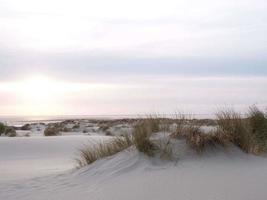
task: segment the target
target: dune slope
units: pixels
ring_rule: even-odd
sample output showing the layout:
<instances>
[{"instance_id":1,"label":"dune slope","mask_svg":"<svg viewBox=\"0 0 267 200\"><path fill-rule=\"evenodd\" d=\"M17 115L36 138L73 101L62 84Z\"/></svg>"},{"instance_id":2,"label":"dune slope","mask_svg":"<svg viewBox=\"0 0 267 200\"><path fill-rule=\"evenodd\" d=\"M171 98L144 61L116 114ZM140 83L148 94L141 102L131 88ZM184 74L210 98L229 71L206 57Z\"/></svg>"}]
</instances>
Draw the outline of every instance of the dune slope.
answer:
<instances>
[{"instance_id":1,"label":"dune slope","mask_svg":"<svg viewBox=\"0 0 267 200\"><path fill-rule=\"evenodd\" d=\"M65 167L59 168L52 173L37 177L35 174L26 173L24 178L0 179L0 199L11 200L15 199L26 200L34 199L37 200L70 200L74 199L85 200L126 200L146 199L160 200L165 199L172 200L190 200L194 199L201 200L224 200L228 199L243 200L250 200L254 199L263 200L267 198L267 161L266 157L258 157L245 154L237 149L233 148L226 152L212 152L199 156L191 154L183 157L176 162L168 162L155 159L150 159L143 155L137 152L133 147L110 158L100 160L87 167L78 170L70 169L70 162L67 170ZM59 139L55 149L58 158L62 157L62 164L69 163L69 159L63 159L70 155L74 155L76 146L86 139L82 137L70 137L61 143ZM44 156L40 150L41 144L35 146L31 146L31 152L24 148L19 149L21 160L25 159L30 169L35 167L29 163L34 163L37 155ZM8 156L4 156L2 151L1 155L0 165L2 169L5 162L12 166L11 160ZM12 151L5 142L1 141L5 151ZM59 145L67 145L59 151ZM92 140L95 141L100 138L92 137ZM51 145L49 151L53 151L53 145ZM5 176L1 171L1 177ZM11 168L9 174L13 173ZM45 171L49 171L48 167Z\"/></svg>"}]
</instances>

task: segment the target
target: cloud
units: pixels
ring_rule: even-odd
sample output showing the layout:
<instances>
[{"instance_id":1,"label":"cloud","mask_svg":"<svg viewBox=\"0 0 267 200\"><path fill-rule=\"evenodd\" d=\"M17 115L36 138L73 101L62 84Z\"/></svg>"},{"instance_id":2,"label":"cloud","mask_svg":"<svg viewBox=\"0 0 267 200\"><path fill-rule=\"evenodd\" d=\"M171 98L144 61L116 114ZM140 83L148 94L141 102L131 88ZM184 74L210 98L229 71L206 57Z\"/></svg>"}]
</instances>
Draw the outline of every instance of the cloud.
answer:
<instances>
[{"instance_id":1,"label":"cloud","mask_svg":"<svg viewBox=\"0 0 267 200\"><path fill-rule=\"evenodd\" d=\"M241 107L249 104L266 102L265 88L267 73L267 50L266 41L267 29L266 24L267 16L266 12L267 4L265 0L238 0L234 1L226 0L168 0L164 1L156 0L138 0L134 1L118 0L111 1L107 0L91 1L78 0L74 1L52 0L41 1L35 0L0 0L0 85L4 82L18 82L31 77L44 76L68 83L97 84L116 84L120 87L110 94L109 90L103 90L92 93L88 91L78 92L74 96L68 95L60 100L63 112L67 106L70 113L87 113L91 111L98 114L113 113L127 113L157 111L168 112L178 105L199 111L204 111L225 103L233 104ZM14 93L0 93L3 102L0 111L7 113L25 111ZM12 97L13 102L9 101Z\"/></svg>"},{"instance_id":2,"label":"cloud","mask_svg":"<svg viewBox=\"0 0 267 200\"><path fill-rule=\"evenodd\" d=\"M54 53L27 51L21 51L1 50L0 48L0 60L1 80L6 80L10 79L23 78L37 74L43 74L49 76L75 81L81 81L92 80L101 82L113 80L119 77L127 76L154 76L163 75L161 76L175 75L179 77L184 76L202 77L221 76L239 76L267 76L267 59L260 59L238 58L234 59L212 58L199 58L151 57L136 57L129 55L124 56L112 54L81 51L75 52Z\"/></svg>"},{"instance_id":3,"label":"cloud","mask_svg":"<svg viewBox=\"0 0 267 200\"><path fill-rule=\"evenodd\" d=\"M23 2L16 0L3 1L4 6L0 8L0 26L1 30L0 37L1 46L6 46L26 50L55 52L81 51L86 50L90 51L127 52L139 56L193 57L197 56L204 57L258 57L266 55L266 48L261 44L265 41L266 29L265 22L267 18L266 10L267 6L265 1L240 0L234 1L214 1L210 0L198 1L194 0L188 1L183 0L179 1L168 0L163 2L152 0L128 2L128 1L92 1L65 1L59 0L49 1L28 0Z\"/></svg>"}]
</instances>

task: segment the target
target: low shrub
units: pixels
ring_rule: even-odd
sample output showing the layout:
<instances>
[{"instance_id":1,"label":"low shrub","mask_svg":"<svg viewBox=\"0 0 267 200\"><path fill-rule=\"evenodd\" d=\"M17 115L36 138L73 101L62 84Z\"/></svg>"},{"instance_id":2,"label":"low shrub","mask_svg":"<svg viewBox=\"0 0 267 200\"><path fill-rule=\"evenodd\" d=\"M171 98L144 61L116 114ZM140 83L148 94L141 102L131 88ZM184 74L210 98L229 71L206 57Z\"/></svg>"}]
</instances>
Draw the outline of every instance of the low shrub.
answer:
<instances>
[{"instance_id":1,"label":"low shrub","mask_svg":"<svg viewBox=\"0 0 267 200\"><path fill-rule=\"evenodd\" d=\"M110 132L109 130L105 132L105 135L108 136L112 136L113 135L111 131Z\"/></svg>"},{"instance_id":2,"label":"low shrub","mask_svg":"<svg viewBox=\"0 0 267 200\"><path fill-rule=\"evenodd\" d=\"M16 137L17 136L16 131L13 127L6 127L5 130L5 135L9 137Z\"/></svg>"},{"instance_id":3,"label":"low shrub","mask_svg":"<svg viewBox=\"0 0 267 200\"><path fill-rule=\"evenodd\" d=\"M22 130L31 130L31 128L30 124L26 124L22 126L21 129Z\"/></svg>"},{"instance_id":4,"label":"low shrub","mask_svg":"<svg viewBox=\"0 0 267 200\"><path fill-rule=\"evenodd\" d=\"M70 132L72 130L70 128L64 127L60 130L62 130L62 132Z\"/></svg>"},{"instance_id":5,"label":"low shrub","mask_svg":"<svg viewBox=\"0 0 267 200\"><path fill-rule=\"evenodd\" d=\"M44 135L47 136L56 136L60 134L60 129L59 129L56 127L48 126L44 131Z\"/></svg>"},{"instance_id":6,"label":"low shrub","mask_svg":"<svg viewBox=\"0 0 267 200\"><path fill-rule=\"evenodd\" d=\"M89 131L85 129L86 130L81 131L84 133L88 133Z\"/></svg>"},{"instance_id":7,"label":"low shrub","mask_svg":"<svg viewBox=\"0 0 267 200\"><path fill-rule=\"evenodd\" d=\"M6 132L5 131L6 126L2 123L0 121L0 135Z\"/></svg>"},{"instance_id":8,"label":"low shrub","mask_svg":"<svg viewBox=\"0 0 267 200\"><path fill-rule=\"evenodd\" d=\"M111 127L107 124L102 124L99 126L99 130L103 132L105 132Z\"/></svg>"},{"instance_id":9,"label":"low shrub","mask_svg":"<svg viewBox=\"0 0 267 200\"><path fill-rule=\"evenodd\" d=\"M77 129L81 127L80 126L79 124L75 124L73 127L73 129Z\"/></svg>"}]
</instances>

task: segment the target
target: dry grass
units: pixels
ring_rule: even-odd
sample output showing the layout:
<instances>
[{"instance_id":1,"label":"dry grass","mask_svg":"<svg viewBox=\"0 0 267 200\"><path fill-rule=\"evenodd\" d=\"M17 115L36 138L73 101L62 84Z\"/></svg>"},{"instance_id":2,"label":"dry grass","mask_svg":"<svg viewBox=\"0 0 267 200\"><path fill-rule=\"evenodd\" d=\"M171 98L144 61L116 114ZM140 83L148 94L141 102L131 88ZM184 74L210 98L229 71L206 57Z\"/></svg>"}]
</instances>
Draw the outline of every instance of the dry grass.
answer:
<instances>
[{"instance_id":1,"label":"dry grass","mask_svg":"<svg viewBox=\"0 0 267 200\"><path fill-rule=\"evenodd\" d=\"M190 147L198 152L203 152L206 148L211 147L221 146L225 147L228 145L229 141L228 137L218 132L204 133L201 129L199 124L195 124L193 119L191 115L177 114L175 122L176 122L176 131L169 136L162 140L162 138L157 140L151 140L151 137L154 132L152 130L156 131L151 127L160 127L155 123L159 124L162 123L162 119L152 118L144 119L138 122L134 128L133 137L133 141L136 147L139 151L144 153L152 157L155 153L159 153L161 158L172 158L172 153L171 138L184 139L186 140L186 142ZM158 129L155 130L159 131Z\"/></svg>"},{"instance_id":2,"label":"dry grass","mask_svg":"<svg viewBox=\"0 0 267 200\"><path fill-rule=\"evenodd\" d=\"M219 133L204 133L199 129L195 129L191 131L190 131L188 135L186 135L186 143L193 149L200 153L204 151L205 149L210 148L215 148L219 146L226 147L228 146L229 140L223 135Z\"/></svg>"},{"instance_id":3,"label":"dry grass","mask_svg":"<svg viewBox=\"0 0 267 200\"><path fill-rule=\"evenodd\" d=\"M82 167L91 164L97 160L106 157L110 156L122 151L132 145L136 147L137 150L149 156L153 156L155 153L160 151L161 158L166 158L171 154L171 149L169 146L169 142L164 143L163 141L159 142L159 141L155 142L151 140L152 133L159 131L159 126L160 120L156 118L145 118L147 119L142 119L137 122L134 127L133 133L131 137L126 134L122 137L115 137L111 141L100 143L97 145L88 146L88 144L79 150L81 156L76 160L78 167Z\"/></svg>"},{"instance_id":4,"label":"dry grass","mask_svg":"<svg viewBox=\"0 0 267 200\"><path fill-rule=\"evenodd\" d=\"M192 124L188 124L189 118L184 114L180 113L176 113L175 115L175 119L176 129L172 134L172 137L175 138L179 138L184 137L184 134L185 136L190 129L191 131L191 128L193 128Z\"/></svg>"},{"instance_id":5,"label":"dry grass","mask_svg":"<svg viewBox=\"0 0 267 200\"><path fill-rule=\"evenodd\" d=\"M198 152L202 152L208 147L212 147L220 146L227 147L229 143L232 143L247 153L259 154L267 150L267 120L263 112L254 106L250 108L245 118L239 113L232 110L223 110L216 113L217 119L217 130L205 133L200 129L200 125L195 123L191 118L181 114L177 115L177 127L176 132L172 133L172 137L177 138L185 138L187 143L190 147Z\"/></svg>"},{"instance_id":6,"label":"dry grass","mask_svg":"<svg viewBox=\"0 0 267 200\"><path fill-rule=\"evenodd\" d=\"M155 129L154 119L153 120L149 119L145 119L140 121L135 125L133 133L133 142L136 147L139 151L151 156L154 154L155 146L150 139L151 136L153 132L152 130L156 130ZM152 121L154 122L151 122Z\"/></svg>"},{"instance_id":7,"label":"dry grass","mask_svg":"<svg viewBox=\"0 0 267 200\"><path fill-rule=\"evenodd\" d=\"M155 156L159 155L161 159L167 159L171 160L173 156L173 148L177 143L173 142L173 138L180 139L184 139L189 147L200 153L210 148L216 148L219 146L225 148L231 143L241 148L244 152L258 154L267 150L267 119L263 112L255 107L251 107L245 118L241 114L231 110L222 110L216 114L217 119L212 122L216 122L217 128L211 131L204 132L201 128L201 123L197 123L190 115L177 114L175 120L166 119L162 118L149 116L148 118L136 120L131 139L129 136L121 137L116 137L110 141L92 146L86 146L80 150L80 158L76 160L80 168L92 163L99 159L113 155L127 148L132 145L134 145L138 151L150 156ZM157 133L163 130L167 131L169 125L175 121L176 127L175 132L170 135L166 133L165 137L161 137L163 132ZM163 129L161 128L164 123Z\"/></svg>"},{"instance_id":8,"label":"dry grass","mask_svg":"<svg viewBox=\"0 0 267 200\"><path fill-rule=\"evenodd\" d=\"M258 108L254 106L249 109L246 117L244 117L239 113L232 110L228 110L220 111L217 115L218 131L222 133L227 137L228 137L231 142L242 149L244 152L248 153L259 154L266 151L267 137L267 120L263 112L258 109Z\"/></svg>"},{"instance_id":9,"label":"dry grass","mask_svg":"<svg viewBox=\"0 0 267 200\"><path fill-rule=\"evenodd\" d=\"M227 147L229 142L228 138L224 135L223 134L218 132L214 132L204 133L201 129L199 125L195 125L191 123L186 123L185 125L179 124L181 125L177 126L177 130L176 132L172 134L172 137L179 139L185 139L188 146L193 149L199 153L203 152L205 149L210 148L214 148L218 146Z\"/></svg>"},{"instance_id":10,"label":"dry grass","mask_svg":"<svg viewBox=\"0 0 267 200\"><path fill-rule=\"evenodd\" d=\"M201 129L199 123L194 123L194 120L186 115L180 114L176 114L176 123L177 127L175 132L172 135L172 137L177 138L185 138L187 143L190 147L198 152L202 152L205 148L213 146L220 146L227 147L229 143L232 143L247 153L259 154L267 151L267 120L265 114L256 107L254 106L249 108L249 110L245 117L244 117L239 113L232 110L223 110L216 113L217 119L216 121L217 129L216 131L211 131L205 134Z\"/></svg>"},{"instance_id":11,"label":"dry grass","mask_svg":"<svg viewBox=\"0 0 267 200\"><path fill-rule=\"evenodd\" d=\"M151 137L162 130L165 134L169 129L169 124L168 120L158 116L149 116L149 117L141 120L134 126L133 137L133 142L138 151L139 151L149 156L155 156L156 154L160 156L160 158L165 159L171 160L172 158L172 152L171 139L169 136L161 137L156 139ZM159 133L162 134L164 133Z\"/></svg>"},{"instance_id":12,"label":"dry grass","mask_svg":"<svg viewBox=\"0 0 267 200\"><path fill-rule=\"evenodd\" d=\"M161 130L160 126L162 118L161 116L154 114L156 115L149 115L144 119L142 120L145 125L149 128L152 133L159 132Z\"/></svg>"},{"instance_id":13,"label":"dry grass","mask_svg":"<svg viewBox=\"0 0 267 200\"><path fill-rule=\"evenodd\" d=\"M176 114L176 130L171 135L172 138L181 139L185 139L188 146L198 152L203 152L205 149L210 148L214 148L218 146L222 146L224 147L228 146L229 140L222 132L212 131L206 133L202 130L201 129L201 124L199 123L195 123L196 121L194 120L192 115L188 115L180 113Z\"/></svg>"},{"instance_id":14,"label":"dry grass","mask_svg":"<svg viewBox=\"0 0 267 200\"><path fill-rule=\"evenodd\" d=\"M80 154L80 157L76 159L76 161L78 165L78 167L83 167L87 165L91 164L97 160L110 156L111 156L126 149L133 144L131 138L127 137L115 137L115 138L109 141L100 143L96 145L91 146L87 145L82 148L79 150Z\"/></svg>"},{"instance_id":15,"label":"dry grass","mask_svg":"<svg viewBox=\"0 0 267 200\"><path fill-rule=\"evenodd\" d=\"M254 107L250 107L248 114L248 120L250 125L250 129L251 133L254 137L254 139L257 145L264 151L266 151L267 149L267 120L264 113L257 108L258 107L252 106Z\"/></svg>"},{"instance_id":16,"label":"dry grass","mask_svg":"<svg viewBox=\"0 0 267 200\"><path fill-rule=\"evenodd\" d=\"M252 140L251 134L249 132L249 127L245 120L242 118L241 114L236 112L232 110L225 110L221 111L216 114L217 118L218 127L218 131L224 135L228 137L231 142L239 147L246 152L249 153L251 148Z\"/></svg>"}]
</instances>

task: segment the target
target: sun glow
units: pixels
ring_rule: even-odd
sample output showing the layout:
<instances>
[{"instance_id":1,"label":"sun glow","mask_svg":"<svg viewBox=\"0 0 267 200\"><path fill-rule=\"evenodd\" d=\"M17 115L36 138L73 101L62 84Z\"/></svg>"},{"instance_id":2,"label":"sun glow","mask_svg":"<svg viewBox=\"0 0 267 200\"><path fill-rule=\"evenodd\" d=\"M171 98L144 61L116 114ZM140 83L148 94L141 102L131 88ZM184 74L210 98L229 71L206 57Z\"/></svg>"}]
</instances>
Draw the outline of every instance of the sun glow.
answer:
<instances>
[{"instance_id":1,"label":"sun glow","mask_svg":"<svg viewBox=\"0 0 267 200\"><path fill-rule=\"evenodd\" d=\"M6 106L0 108L2 114L9 113L7 114L13 113L17 115L62 115L72 113L76 113L79 107L79 103L86 104L90 104L91 101L98 101L106 97L110 97L112 93L118 89L118 86L113 84L91 83L68 82L44 76L36 75L14 82L10 82L0 83L0 88L1 96L7 98L3 99L2 97L2 104ZM87 112L81 106L79 113ZM77 109L72 111L73 107Z\"/></svg>"},{"instance_id":2,"label":"sun glow","mask_svg":"<svg viewBox=\"0 0 267 200\"><path fill-rule=\"evenodd\" d=\"M40 76L34 76L17 83L15 89L20 100L26 113L33 115L56 114L61 111L61 107L59 103L64 96L64 92L66 92L67 87L63 84L55 80L50 79L46 77Z\"/></svg>"},{"instance_id":3,"label":"sun glow","mask_svg":"<svg viewBox=\"0 0 267 200\"><path fill-rule=\"evenodd\" d=\"M4 83L0 85L0 90L9 94L13 94L16 98L16 107L15 112L20 113L26 115L42 115L61 114L64 108L61 102L68 96L68 93L73 91L73 86L69 83L63 82L43 76L33 76L17 82Z\"/></svg>"}]
</instances>

